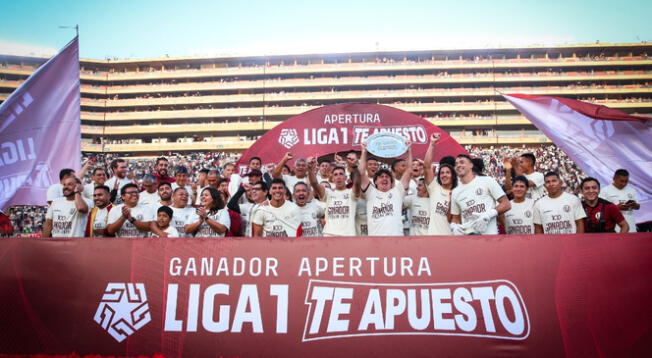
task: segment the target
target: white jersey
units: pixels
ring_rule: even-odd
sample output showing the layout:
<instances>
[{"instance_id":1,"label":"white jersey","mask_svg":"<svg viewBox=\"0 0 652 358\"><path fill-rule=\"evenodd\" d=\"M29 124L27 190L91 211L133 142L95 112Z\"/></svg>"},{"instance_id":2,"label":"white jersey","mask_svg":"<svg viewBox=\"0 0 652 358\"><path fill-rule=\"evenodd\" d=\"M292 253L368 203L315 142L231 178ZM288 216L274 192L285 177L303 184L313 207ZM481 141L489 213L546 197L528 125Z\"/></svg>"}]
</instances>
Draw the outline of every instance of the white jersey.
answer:
<instances>
[{"instance_id":1,"label":"white jersey","mask_svg":"<svg viewBox=\"0 0 652 358\"><path fill-rule=\"evenodd\" d=\"M59 183L56 183L48 187L46 201L52 201L55 199L64 197L63 192L63 185Z\"/></svg>"},{"instance_id":2,"label":"white jersey","mask_svg":"<svg viewBox=\"0 0 652 358\"><path fill-rule=\"evenodd\" d=\"M544 233L549 234L572 234L576 233L576 220L585 219L586 215L580 200L577 196L563 191L560 196L554 199L547 196L542 197L534 204L533 215L534 224L542 225Z\"/></svg>"},{"instance_id":3,"label":"white jersey","mask_svg":"<svg viewBox=\"0 0 652 358\"><path fill-rule=\"evenodd\" d=\"M505 230L507 235L516 234L534 234L533 207L535 202L533 199L525 198L523 202L517 204L513 199L511 202L511 209L504 213L505 221Z\"/></svg>"},{"instance_id":4,"label":"white jersey","mask_svg":"<svg viewBox=\"0 0 652 358\"><path fill-rule=\"evenodd\" d=\"M148 193L147 191L143 191L139 193L139 197L138 204L141 205L149 205L153 206L158 205L159 201L160 201L160 197L157 191L153 193Z\"/></svg>"},{"instance_id":5,"label":"white jersey","mask_svg":"<svg viewBox=\"0 0 652 358\"><path fill-rule=\"evenodd\" d=\"M88 213L82 213L78 211L75 205L75 200L68 200L64 197L54 199L48 209L46 215L46 219L52 219L52 237L84 237L86 224ZM88 211L93 206L88 200L84 199L88 207Z\"/></svg>"},{"instance_id":6,"label":"white jersey","mask_svg":"<svg viewBox=\"0 0 652 358\"><path fill-rule=\"evenodd\" d=\"M204 220L200 225L196 232L195 231L194 237L224 237L226 232L220 234L211 227ZM224 208L217 211L218 212L209 213L207 217L225 226L228 231L231 223L227 208ZM189 225L198 222L200 218L196 211L189 215L187 220L186 225Z\"/></svg>"},{"instance_id":7,"label":"white jersey","mask_svg":"<svg viewBox=\"0 0 652 358\"><path fill-rule=\"evenodd\" d=\"M186 234L184 229L189 217L197 210L192 207L178 208L170 206L173 211L173 216L170 223L170 227L174 227L178 233L178 237L191 237L191 234Z\"/></svg>"},{"instance_id":8,"label":"white jersey","mask_svg":"<svg viewBox=\"0 0 652 358\"><path fill-rule=\"evenodd\" d=\"M138 205L130 209L131 216L138 221L148 222L150 221L154 221L156 216L154 211L152 211L151 206L142 205L138 204ZM141 231L129 221L125 220L121 228L115 234L116 237L147 237L149 231ZM114 206L109 213L108 224L115 223L122 215L122 208L125 204L119 204L121 205Z\"/></svg>"},{"instance_id":9,"label":"white jersey","mask_svg":"<svg viewBox=\"0 0 652 358\"><path fill-rule=\"evenodd\" d=\"M301 182L306 183L309 187L308 175L303 178L297 178L296 176L288 175L283 175L282 178L290 192L291 193L293 193L294 187L295 184L296 186L296 183Z\"/></svg>"},{"instance_id":10,"label":"white jersey","mask_svg":"<svg viewBox=\"0 0 652 358\"><path fill-rule=\"evenodd\" d=\"M430 199L427 197L420 197L416 195L409 195L404 198L404 202L403 206L409 210L410 214L410 220L409 235L414 236L416 235L423 236L428 234L431 219L430 218L431 211L430 208Z\"/></svg>"},{"instance_id":11,"label":"white jersey","mask_svg":"<svg viewBox=\"0 0 652 358\"><path fill-rule=\"evenodd\" d=\"M378 190L370 184L364 194L367 202L367 214L368 236L404 236L402 217L402 213L403 199L405 195L405 190L400 183L386 192L382 192Z\"/></svg>"},{"instance_id":12,"label":"white jersey","mask_svg":"<svg viewBox=\"0 0 652 358\"><path fill-rule=\"evenodd\" d=\"M433 180L427 187L430 203L430 218L428 235L452 235L448 218L448 214L450 207L451 190L444 189L434 178Z\"/></svg>"},{"instance_id":13,"label":"white jersey","mask_svg":"<svg viewBox=\"0 0 652 358\"><path fill-rule=\"evenodd\" d=\"M324 200L326 204L326 210L325 215L326 223L323 232L325 236L356 236L355 226L356 204L356 198L352 189L336 190L325 189L325 196Z\"/></svg>"},{"instance_id":14,"label":"white jersey","mask_svg":"<svg viewBox=\"0 0 652 358\"><path fill-rule=\"evenodd\" d=\"M240 211L241 223L241 227L244 228L243 236L248 237L253 237L252 226L252 222L253 216L260 206L260 204L251 203L247 202L239 205Z\"/></svg>"},{"instance_id":15,"label":"white jersey","mask_svg":"<svg viewBox=\"0 0 652 358\"><path fill-rule=\"evenodd\" d=\"M96 230L102 230L107 228L108 222L109 211L108 206L102 209L97 209L93 219L93 224L92 222L94 232L98 231ZM111 210L115 210L114 206ZM94 234L93 236L99 236L95 234Z\"/></svg>"},{"instance_id":16,"label":"white jersey","mask_svg":"<svg viewBox=\"0 0 652 358\"><path fill-rule=\"evenodd\" d=\"M321 219L324 218L324 208L315 202L313 201L307 203L303 206L298 206L299 211L301 216L302 237L322 237L322 228Z\"/></svg>"},{"instance_id":17,"label":"white jersey","mask_svg":"<svg viewBox=\"0 0 652 358\"><path fill-rule=\"evenodd\" d=\"M358 236L368 236L367 213L367 203L365 199L356 199L356 217L355 215L356 235Z\"/></svg>"},{"instance_id":18,"label":"white jersey","mask_svg":"<svg viewBox=\"0 0 652 358\"><path fill-rule=\"evenodd\" d=\"M318 172L317 174L316 172L316 176L317 182L318 184L324 181L331 183L330 178L331 177L324 177Z\"/></svg>"},{"instance_id":19,"label":"white jersey","mask_svg":"<svg viewBox=\"0 0 652 358\"><path fill-rule=\"evenodd\" d=\"M188 204L191 205L194 201L194 197L192 189L193 188L189 185L185 185L184 187L186 190L188 194ZM171 183L172 194L173 192L174 194L174 190L180 186L175 182L176 183Z\"/></svg>"},{"instance_id":20,"label":"white jersey","mask_svg":"<svg viewBox=\"0 0 652 358\"><path fill-rule=\"evenodd\" d=\"M174 227L170 225L169 227L164 230L162 230L168 234L167 238L176 238L181 237L178 230ZM160 237L154 233L150 233L150 237L156 238Z\"/></svg>"},{"instance_id":21,"label":"white jersey","mask_svg":"<svg viewBox=\"0 0 652 358\"><path fill-rule=\"evenodd\" d=\"M85 184L83 189L82 196L87 199L92 201L95 187L96 186L95 183L92 182L88 184Z\"/></svg>"},{"instance_id":22,"label":"white jersey","mask_svg":"<svg viewBox=\"0 0 652 358\"><path fill-rule=\"evenodd\" d=\"M528 181L532 181L536 186L531 188L528 183L528 190L526 196L528 198L530 198L536 201L540 198L546 195L544 184L544 175L539 172L534 172L530 174L523 174L527 179Z\"/></svg>"},{"instance_id":23,"label":"white jersey","mask_svg":"<svg viewBox=\"0 0 652 358\"><path fill-rule=\"evenodd\" d=\"M599 197L617 205L622 203L624 204L630 200L634 200L638 203L639 201L637 193L631 186L627 185L621 191L612 184L601 189ZM634 210L621 210L622 214L629 226L629 232L636 232L636 221L635 219ZM615 231L620 233L620 227L616 224Z\"/></svg>"},{"instance_id":24,"label":"white jersey","mask_svg":"<svg viewBox=\"0 0 652 358\"><path fill-rule=\"evenodd\" d=\"M240 185L242 181L242 179L238 174L234 173L232 173L229 179L228 186L227 191L228 189L229 196L232 196L237 192Z\"/></svg>"},{"instance_id":25,"label":"white jersey","mask_svg":"<svg viewBox=\"0 0 652 358\"><path fill-rule=\"evenodd\" d=\"M457 187L453 189L451 203L451 215L461 215L461 223L464 225L471 223L479 219L482 214L496 208L498 199L506 195L495 179L487 176L476 176L471 182L464 184L460 182ZM480 234L498 234L497 220L494 216L489 223L486 230Z\"/></svg>"},{"instance_id":26,"label":"white jersey","mask_svg":"<svg viewBox=\"0 0 652 358\"><path fill-rule=\"evenodd\" d=\"M266 205L260 206L253 216L252 222L263 227L262 237L296 237L301 226L301 218L298 207L293 203L289 201L285 201L283 205L277 208L270 205Z\"/></svg>"}]
</instances>

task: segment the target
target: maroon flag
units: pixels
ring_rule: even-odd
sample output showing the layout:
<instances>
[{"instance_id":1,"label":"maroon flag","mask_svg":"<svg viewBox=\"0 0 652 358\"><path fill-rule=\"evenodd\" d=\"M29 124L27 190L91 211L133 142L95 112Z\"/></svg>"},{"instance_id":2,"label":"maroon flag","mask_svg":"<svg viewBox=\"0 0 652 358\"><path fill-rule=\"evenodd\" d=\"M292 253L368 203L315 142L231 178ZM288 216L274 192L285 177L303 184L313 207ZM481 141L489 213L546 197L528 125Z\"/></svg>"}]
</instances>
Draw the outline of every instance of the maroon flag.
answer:
<instances>
[{"instance_id":1,"label":"maroon flag","mask_svg":"<svg viewBox=\"0 0 652 358\"><path fill-rule=\"evenodd\" d=\"M0 208L6 208L13 205L45 205L47 188L58 181L58 172L64 168L79 169L81 149L80 116L80 92L78 38L74 38L59 54L49 60L37 70L4 102L0 106Z\"/></svg>"}]
</instances>

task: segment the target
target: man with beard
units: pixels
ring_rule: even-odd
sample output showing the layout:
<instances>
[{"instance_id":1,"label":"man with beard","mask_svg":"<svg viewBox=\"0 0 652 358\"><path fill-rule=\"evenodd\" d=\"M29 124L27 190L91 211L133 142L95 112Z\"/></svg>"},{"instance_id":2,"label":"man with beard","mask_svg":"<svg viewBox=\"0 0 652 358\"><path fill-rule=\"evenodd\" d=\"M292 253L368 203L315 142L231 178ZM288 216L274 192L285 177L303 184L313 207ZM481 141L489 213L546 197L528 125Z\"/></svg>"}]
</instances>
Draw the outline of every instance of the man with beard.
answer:
<instances>
[{"instance_id":1,"label":"man with beard","mask_svg":"<svg viewBox=\"0 0 652 358\"><path fill-rule=\"evenodd\" d=\"M366 174L366 163L367 156L366 143L362 143L362 152L360 162L358 169L361 180L361 190L367 202L367 214L368 236L404 236L402 217L403 200L409 185L410 173L404 167L400 181L395 181L391 173L385 169L381 169L375 174L373 186ZM407 141L408 151L408 162L412 162L412 154L411 141Z\"/></svg>"},{"instance_id":2,"label":"man with beard","mask_svg":"<svg viewBox=\"0 0 652 358\"><path fill-rule=\"evenodd\" d=\"M440 162L437 176L432 165L433 157L435 153L436 144L441 137L441 133L433 133L431 137L429 146L424 158L424 165L425 183L428 195L430 206L430 210L428 230L428 235L452 235L449 220L450 204L452 191L457 185L457 176L452 165Z\"/></svg>"},{"instance_id":3,"label":"man with beard","mask_svg":"<svg viewBox=\"0 0 652 358\"><path fill-rule=\"evenodd\" d=\"M453 189L451 199L451 230L454 235L473 234L486 235L498 235L497 216L509 210L511 206L505 193L494 178L476 175L472 159L466 154L457 155L455 169L459 182L457 187Z\"/></svg>"},{"instance_id":4,"label":"man with beard","mask_svg":"<svg viewBox=\"0 0 652 358\"><path fill-rule=\"evenodd\" d=\"M322 226L321 221L324 217L324 208L312 200L310 200L311 195L309 185L299 181L294 187L293 192L293 196L294 202L298 207L301 218L302 237L322 237ZM310 173L314 173L311 169Z\"/></svg>"},{"instance_id":5,"label":"man with beard","mask_svg":"<svg viewBox=\"0 0 652 358\"><path fill-rule=\"evenodd\" d=\"M176 167L175 174L175 182L170 185L174 192L178 187L184 187L188 195L188 203L192 203L197 189L197 185L189 183L188 172L187 168L181 165Z\"/></svg>"},{"instance_id":6,"label":"man with beard","mask_svg":"<svg viewBox=\"0 0 652 358\"><path fill-rule=\"evenodd\" d=\"M308 166L306 160L302 158L300 158L295 161L294 176L290 175L282 174L282 170L285 165L289 161L295 157L292 153L288 152L276 166L271 176L275 179L282 179L290 190L291 191L293 190L294 186L297 182L301 182L308 183ZM271 188L270 191L271 194Z\"/></svg>"},{"instance_id":7,"label":"man with beard","mask_svg":"<svg viewBox=\"0 0 652 358\"><path fill-rule=\"evenodd\" d=\"M253 220L253 237L297 237L301 236L301 217L297 206L293 203L285 199L286 193L286 189L285 182L281 179L272 179L270 190L270 194L271 198L268 205L262 206L254 213Z\"/></svg>"},{"instance_id":8,"label":"man with beard","mask_svg":"<svg viewBox=\"0 0 652 358\"><path fill-rule=\"evenodd\" d=\"M164 157L160 157L156 159L155 171L154 175L156 179L156 184L158 185L162 183L166 183L170 184L175 182L175 178L168 175L169 163L168 159Z\"/></svg>"},{"instance_id":9,"label":"man with beard","mask_svg":"<svg viewBox=\"0 0 652 358\"><path fill-rule=\"evenodd\" d=\"M172 188L170 183L162 182L158 185L158 189L159 201L153 205L155 206L154 210L158 210L158 207L163 206L172 206Z\"/></svg>"},{"instance_id":10,"label":"man with beard","mask_svg":"<svg viewBox=\"0 0 652 358\"><path fill-rule=\"evenodd\" d=\"M94 188L93 198L95 206L91 209L88 220L86 225L85 234L86 237L104 237L109 236L106 229L108 224L108 215L113 206L110 201L110 188L103 185L101 185Z\"/></svg>"},{"instance_id":11,"label":"man with beard","mask_svg":"<svg viewBox=\"0 0 652 358\"><path fill-rule=\"evenodd\" d=\"M316 160L313 157L309 162L309 180L312 187L321 202L325 203L326 208L324 213L326 222L323 231L323 236L356 236L355 224L356 204L356 197L358 196L359 186L354 186L355 190L352 188L347 188L347 181L348 177L345 168L339 166L334 168L332 172L331 179L335 186L334 190L328 189L319 184L313 170L316 165ZM357 174L356 181L359 181Z\"/></svg>"},{"instance_id":12,"label":"man with beard","mask_svg":"<svg viewBox=\"0 0 652 358\"><path fill-rule=\"evenodd\" d=\"M130 183L124 185L121 190L121 196L123 203L114 207L109 213L107 231L109 235L114 235L117 237L146 237L151 229L152 223L155 219L151 206L145 205L139 203L139 192L136 184ZM156 234L162 237L168 236L162 232L156 232Z\"/></svg>"},{"instance_id":13,"label":"man with beard","mask_svg":"<svg viewBox=\"0 0 652 358\"><path fill-rule=\"evenodd\" d=\"M43 237L84 237L84 231L89 210L91 204L82 197L83 186L80 180L73 176L63 180L63 187L62 192L64 197L54 199L48 209L46 215L46 220L43 230Z\"/></svg>"},{"instance_id":14,"label":"man with beard","mask_svg":"<svg viewBox=\"0 0 652 358\"><path fill-rule=\"evenodd\" d=\"M582 204L587 217L584 220L586 233L614 232L617 224L620 233L625 233L629 232L629 225L619 209L615 204L601 198L599 198L600 189L600 185L597 179L589 177L583 179L580 185L581 191L583 198Z\"/></svg>"},{"instance_id":15,"label":"man with beard","mask_svg":"<svg viewBox=\"0 0 652 358\"><path fill-rule=\"evenodd\" d=\"M110 166L113 176L105 182L105 185L111 188L111 198L113 203L118 204L122 202L122 197L118 195L121 191L122 187L127 184L133 181L128 177L127 172L127 162L121 158L117 158L111 162Z\"/></svg>"},{"instance_id":16,"label":"man with beard","mask_svg":"<svg viewBox=\"0 0 652 358\"><path fill-rule=\"evenodd\" d=\"M252 237L252 219L254 214L261 204L265 203L267 200L267 194L268 192L267 185L264 181L260 180L252 184L244 183L230 200L227 206L229 209L239 214L241 219L241 226L245 230L241 233L246 237ZM240 204L240 200L243 194L247 197L247 202Z\"/></svg>"},{"instance_id":17,"label":"man with beard","mask_svg":"<svg viewBox=\"0 0 652 358\"><path fill-rule=\"evenodd\" d=\"M541 198L535 202L533 210L533 219L535 226L535 233L556 234L565 234L584 233L584 219L586 216L579 198L562 190L562 182L558 173L554 172L549 172L544 176L545 184L548 195Z\"/></svg>"},{"instance_id":18,"label":"man with beard","mask_svg":"<svg viewBox=\"0 0 652 358\"><path fill-rule=\"evenodd\" d=\"M92 182L84 186L84 191L83 195L86 199L90 200L94 200L94 191L95 187L104 185L108 178L107 170L101 167L96 167L92 172L91 178ZM110 199L110 193L109 195L109 201Z\"/></svg>"},{"instance_id":19,"label":"man with beard","mask_svg":"<svg viewBox=\"0 0 652 358\"><path fill-rule=\"evenodd\" d=\"M54 199L60 198L64 198L63 191L63 184L64 180L70 177L75 177L75 171L72 169L67 168L60 170L59 175L60 182L52 185L48 188L46 199L49 206Z\"/></svg>"},{"instance_id":20,"label":"man with beard","mask_svg":"<svg viewBox=\"0 0 652 358\"><path fill-rule=\"evenodd\" d=\"M176 228L179 234L179 237L190 237L190 235L185 232L185 225L189 217L196 211L193 207L188 205L190 195L189 194L185 187L178 187L173 191L172 198L172 205L169 207L172 209L173 213L172 219L170 225Z\"/></svg>"}]
</instances>

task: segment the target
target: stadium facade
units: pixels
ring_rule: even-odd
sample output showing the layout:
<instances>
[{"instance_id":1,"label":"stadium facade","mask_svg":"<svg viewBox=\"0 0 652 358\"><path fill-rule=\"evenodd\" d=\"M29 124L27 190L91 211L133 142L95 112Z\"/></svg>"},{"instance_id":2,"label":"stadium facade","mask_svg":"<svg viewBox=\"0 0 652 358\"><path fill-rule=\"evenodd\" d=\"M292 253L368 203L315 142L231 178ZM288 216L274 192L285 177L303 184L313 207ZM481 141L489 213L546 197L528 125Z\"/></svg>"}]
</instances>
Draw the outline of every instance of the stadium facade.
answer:
<instances>
[{"instance_id":1,"label":"stadium facade","mask_svg":"<svg viewBox=\"0 0 652 358\"><path fill-rule=\"evenodd\" d=\"M80 60L82 151L146 155L167 152L212 151L242 152L267 131L287 118L324 105L346 102L365 102L389 105L418 115L445 129L462 144L487 145L533 145L549 143L548 139L501 97L500 93L520 93L561 96L602 104L636 114L652 115L652 44L599 44L543 47L446 50L200 58L190 57L171 57L136 60ZM0 101L4 100L46 59L0 55Z\"/></svg>"}]
</instances>

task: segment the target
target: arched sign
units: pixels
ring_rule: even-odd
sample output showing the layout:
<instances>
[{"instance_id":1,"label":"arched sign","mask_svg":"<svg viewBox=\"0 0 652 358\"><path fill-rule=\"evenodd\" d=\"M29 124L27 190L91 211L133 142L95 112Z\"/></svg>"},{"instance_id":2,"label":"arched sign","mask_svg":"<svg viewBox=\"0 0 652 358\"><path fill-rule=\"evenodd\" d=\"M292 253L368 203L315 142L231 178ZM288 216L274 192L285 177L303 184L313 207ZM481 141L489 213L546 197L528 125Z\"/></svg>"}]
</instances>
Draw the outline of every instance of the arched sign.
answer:
<instances>
[{"instance_id":1,"label":"arched sign","mask_svg":"<svg viewBox=\"0 0 652 358\"><path fill-rule=\"evenodd\" d=\"M441 134L433 161L437 161L444 156L466 153L463 147L447 133L438 127L418 116L389 106L365 103L345 103L321 107L290 118L266 133L245 152L238 163L241 171L244 171L250 157L261 157L263 164L280 162L286 152L291 152L298 158L317 157L339 152L344 152L352 150L361 151L360 143L372 134L384 131L398 134L413 142L413 153L415 158L423 158L426 152L431 134L437 132Z\"/></svg>"}]
</instances>

